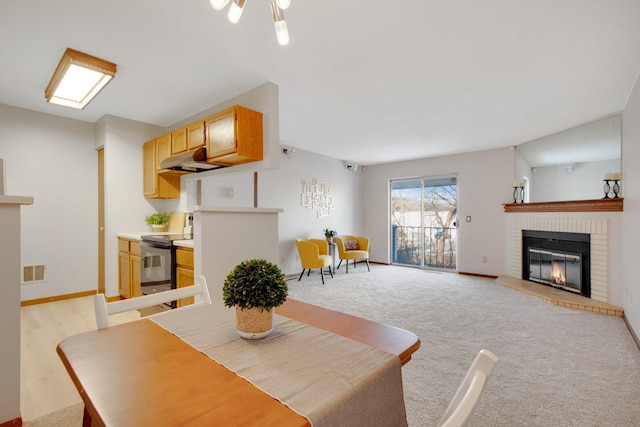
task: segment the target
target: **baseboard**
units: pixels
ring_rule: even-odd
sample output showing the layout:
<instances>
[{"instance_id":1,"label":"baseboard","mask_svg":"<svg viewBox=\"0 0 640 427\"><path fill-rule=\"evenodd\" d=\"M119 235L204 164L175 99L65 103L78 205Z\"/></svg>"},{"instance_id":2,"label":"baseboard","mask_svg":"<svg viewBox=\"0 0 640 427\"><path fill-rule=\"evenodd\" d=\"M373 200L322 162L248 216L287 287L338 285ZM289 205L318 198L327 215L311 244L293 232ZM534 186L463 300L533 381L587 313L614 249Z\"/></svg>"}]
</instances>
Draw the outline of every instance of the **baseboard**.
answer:
<instances>
[{"instance_id":1,"label":"baseboard","mask_svg":"<svg viewBox=\"0 0 640 427\"><path fill-rule=\"evenodd\" d=\"M635 343L639 350L640 350L640 340L638 336L629 322L626 316L626 315L623 314L623 319Z\"/></svg>"},{"instance_id":2,"label":"baseboard","mask_svg":"<svg viewBox=\"0 0 640 427\"><path fill-rule=\"evenodd\" d=\"M93 295L98 292L94 290L92 291L86 291L70 294L61 295L43 298L25 301L21 301L21 306L26 306L58 301L63 300ZM0 427L4 427L2 424Z\"/></svg>"},{"instance_id":3,"label":"baseboard","mask_svg":"<svg viewBox=\"0 0 640 427\"><path fill-rule=\"evenodd\" d=\"M464 275L487 278L496 279L498 278L498 276L481 274L466 272L457 272L459 273L457 274Z\"/></svg>"},{"instance_id":4,"label":"baseboard","mask_svg":"<svg viewBox=\"0 0 640 427\"><path fill-rule=\"evenodd\" d=\"M18 418L4 422L0 423L0 427L18 427L23 425L23 423L21 417L18 417Z\"/></svg>"}]
</instances>

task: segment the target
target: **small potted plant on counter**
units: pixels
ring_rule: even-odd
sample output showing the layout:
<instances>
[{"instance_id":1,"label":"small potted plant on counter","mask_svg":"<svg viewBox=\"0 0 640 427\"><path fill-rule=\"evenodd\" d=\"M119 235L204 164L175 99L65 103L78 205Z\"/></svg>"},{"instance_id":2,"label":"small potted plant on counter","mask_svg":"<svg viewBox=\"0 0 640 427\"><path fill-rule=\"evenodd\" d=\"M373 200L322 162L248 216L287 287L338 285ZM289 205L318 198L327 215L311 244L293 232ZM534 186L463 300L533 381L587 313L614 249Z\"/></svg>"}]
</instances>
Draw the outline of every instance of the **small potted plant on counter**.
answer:
<instances>
[{"instance_id":1,"label":"small potted plant on counter","mask_svg":"<svg viewBox=\"0 0 640 427\"><path fill-rule=\"evenodd\" d=\"M323 231L324 234L327 240L327 242L331 243L333 239L337 234L338 233L334 230L329 228L325 228Z\"/></svg>"},{"instance_id":2,"label":"small potted plant on counter","mask_svg":"<svg viewBox=\"0 0 640 427\"><path fill-rule=\"evenodd\" d=\"M241 337L248 339L258 339L268 336L273 329L273 308L282 305L286 300L288 292L287 282L284 275L277 265L262 259L251 259L243 262L235 267L226 278L223 287L223 298L225 306L236 308L236 330Z\"/></svg>"},{"instance_id":3,"label":"small potted plant on counter","mask_svg":"<svg viewBox=\"0 0 640 427\"><path fill-rule=\"evenodd\" d=\"M146 224L151 225L154 232L161 232L166 231L166 227L169 220L169 216L164 213L154 213L154 214L147 216L145 219Z\"/></svg>"}]
</instances>

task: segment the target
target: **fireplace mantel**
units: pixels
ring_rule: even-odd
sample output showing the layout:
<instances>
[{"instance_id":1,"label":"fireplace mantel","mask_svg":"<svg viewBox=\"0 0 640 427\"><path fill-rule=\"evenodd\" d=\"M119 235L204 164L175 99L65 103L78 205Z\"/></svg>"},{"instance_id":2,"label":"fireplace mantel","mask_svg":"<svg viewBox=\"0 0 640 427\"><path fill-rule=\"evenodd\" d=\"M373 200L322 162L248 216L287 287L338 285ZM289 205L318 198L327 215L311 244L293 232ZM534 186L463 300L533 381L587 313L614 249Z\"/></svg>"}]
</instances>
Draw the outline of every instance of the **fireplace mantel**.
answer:
<instances>
[{"instance_id":1,"label":"fireplace mantel","mask_svg":"<svg viewBox=\"0 0 640 427\"><path fill-rule=\"evenodd\" d=\"M504 208L504 212L509 213L549 212L623 212L623 198L608 198L606 199L585 200L565 201L525 203L519 203L503 204Z\"/></svg>"}]
</instances>

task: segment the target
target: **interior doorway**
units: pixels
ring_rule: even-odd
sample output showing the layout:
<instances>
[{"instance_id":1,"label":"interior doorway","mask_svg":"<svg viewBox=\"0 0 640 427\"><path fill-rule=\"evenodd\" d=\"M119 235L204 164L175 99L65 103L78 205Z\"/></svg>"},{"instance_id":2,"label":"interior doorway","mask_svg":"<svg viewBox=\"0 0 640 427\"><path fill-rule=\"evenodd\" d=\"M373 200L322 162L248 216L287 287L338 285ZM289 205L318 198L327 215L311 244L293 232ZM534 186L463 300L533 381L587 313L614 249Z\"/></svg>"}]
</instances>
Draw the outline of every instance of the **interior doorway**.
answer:
<instances>
[{"instance_id":1,"label":"interior doorway","mask_svg":"<svg viewBox=\"0 0 640 427\"><path fill-rule=\"evenodd\" d=\"M446 270L457 270L457 176L445 176L443 177L423 177L390 181L390 201L391 231L390 258L392 264L414 266L422 268Z\"/></svg>"},{"instance_id":2,"label":"interior doorway","mask_svg":"<svg viewBox=\"0 0 640 427\"><path fill-rule=\"evenodd\" d=\"M100 148L98 151L98 279L98 293L102 293L105 294L105 223L104 200L104 148Z\"/></svg>"}]
</instances>

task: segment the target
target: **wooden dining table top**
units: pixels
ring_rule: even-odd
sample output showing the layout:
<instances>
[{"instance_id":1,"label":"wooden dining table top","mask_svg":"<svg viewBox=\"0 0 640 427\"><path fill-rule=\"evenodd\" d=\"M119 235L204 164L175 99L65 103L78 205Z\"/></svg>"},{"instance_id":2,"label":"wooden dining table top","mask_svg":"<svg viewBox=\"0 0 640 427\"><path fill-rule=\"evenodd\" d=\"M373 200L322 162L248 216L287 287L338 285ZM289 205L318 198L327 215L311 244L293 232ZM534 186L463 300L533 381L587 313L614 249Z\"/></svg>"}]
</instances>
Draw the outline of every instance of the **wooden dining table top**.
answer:
<instances>
[{"instance_id":1,"label":"wooden dining table top","mask_svg":"<svg viewBox=\"0 0 640 427\"><path fill-rule=\"evenodd\" d=\"M85 404L85 417L82 425L113 426L142 426L209 425L242 426L253 425L258 419L261 426L310 426L309 421L305 418L149 319L141 320L87 332L67 338L58 345L57 351ZM409 331L295 300L289 299L275 313L368 345L398 356L403 365L420 346L419 338Z\"/></svg>"}]
</instances>

